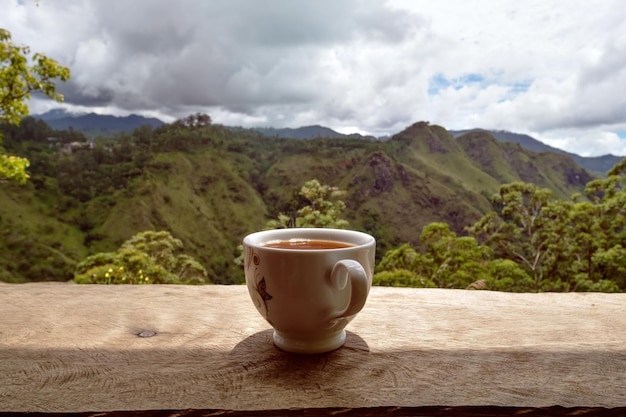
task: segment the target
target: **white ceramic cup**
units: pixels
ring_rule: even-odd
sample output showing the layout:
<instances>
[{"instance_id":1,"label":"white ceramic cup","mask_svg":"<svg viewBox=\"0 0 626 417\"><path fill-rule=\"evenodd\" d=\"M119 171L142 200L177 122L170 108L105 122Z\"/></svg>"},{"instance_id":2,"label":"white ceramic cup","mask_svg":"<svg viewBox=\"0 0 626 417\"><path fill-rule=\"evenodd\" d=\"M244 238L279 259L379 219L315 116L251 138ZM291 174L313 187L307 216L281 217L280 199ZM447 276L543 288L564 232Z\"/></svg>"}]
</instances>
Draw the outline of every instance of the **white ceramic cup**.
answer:
<instances>
[{"instance_id":1,"label":"white ceramic cup","mask_svg":"<svg viewBox=\"0 0 626 417\"><path fill-rule=\"evenodd\" d=\"M273 338L275 345L285 351L296 353L320 353L335 350L344 344L346 336L345 327L364 306L371 286L375 255L375 239L367 234L351 230L312 228L290 228L257 232L244 237L244 264L246 283L255 307L274 329ZM342 242L352 246L332 249L288 249L264 246L269 242L284 241L318 240Z\"/></svg>"}]
</instances>

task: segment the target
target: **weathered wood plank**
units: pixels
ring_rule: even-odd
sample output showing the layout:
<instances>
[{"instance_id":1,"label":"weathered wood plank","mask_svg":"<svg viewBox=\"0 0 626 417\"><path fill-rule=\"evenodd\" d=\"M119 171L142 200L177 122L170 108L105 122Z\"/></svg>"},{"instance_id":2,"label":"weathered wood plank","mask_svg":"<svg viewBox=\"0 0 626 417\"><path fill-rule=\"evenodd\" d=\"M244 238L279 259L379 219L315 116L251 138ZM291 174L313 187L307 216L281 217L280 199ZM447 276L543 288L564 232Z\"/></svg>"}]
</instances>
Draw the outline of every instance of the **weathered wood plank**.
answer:
<instances>
[{"instance_id":1,"label":"weathered wood plank","mask_svg":"<svg viewBox=\"0 0 626 417\"><path fill-rule=\"evenodd\" d=\"M244 286L83 286L67 284L1 285L0 290L0 412L75 412L141 410L209 410L224 413L282 410L330 409L348 410L471 410L532 409L565 410L614 409L626 406L626 294L513 294L479 291L373 288L365 308L350 325L346 346L337 351L315 356L292 355L276 350L271 341L271 330L254 309Z\"/></svg>"},{"instance_id":2,"label":"weathered wood plank","mask_svg":"<svg viewBox=\"0 0 626 417\"><path fill-rule=\"evenodd\" d=\"M192 409L178 410L152 410L97 412L63 413L6 413L0 412L0 416L24 416L35 417L39 416L56 417L69 415L73 417L207 417L215 416L228 417L277 417L306 416L377 417L624 417L626 413L626 408L621 407L617 408L566 408L557 406L537 408L515 407L460 407L430 406L428 407L385 407L363 408L314 408L304 409L294 408L283 410L256 410L250 411L228 410L196 410Z\"/></svg>"}]
</instances>

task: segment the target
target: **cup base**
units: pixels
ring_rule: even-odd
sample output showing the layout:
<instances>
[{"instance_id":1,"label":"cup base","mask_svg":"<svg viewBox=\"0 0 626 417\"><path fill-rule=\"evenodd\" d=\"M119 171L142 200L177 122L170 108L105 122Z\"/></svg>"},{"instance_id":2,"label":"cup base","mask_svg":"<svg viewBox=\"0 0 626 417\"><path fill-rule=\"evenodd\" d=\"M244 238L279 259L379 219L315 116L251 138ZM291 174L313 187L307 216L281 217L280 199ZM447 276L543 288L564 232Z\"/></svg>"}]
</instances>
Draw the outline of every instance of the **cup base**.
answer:
<instances>
[{"instance_id":1,"label":"cup base","mask_svg":"<svg viewBox=\"0 0 626 417\"><path fill-rule=\"evenodd\" d=\"M345 343L346 337L345 329L340 331L322 339L309 339L297 338L275 330L273 334L273 340L275 345L280 349L287 352L301 354L316 354L329 352L340 348Z\"/></svg>"}]
</instances>

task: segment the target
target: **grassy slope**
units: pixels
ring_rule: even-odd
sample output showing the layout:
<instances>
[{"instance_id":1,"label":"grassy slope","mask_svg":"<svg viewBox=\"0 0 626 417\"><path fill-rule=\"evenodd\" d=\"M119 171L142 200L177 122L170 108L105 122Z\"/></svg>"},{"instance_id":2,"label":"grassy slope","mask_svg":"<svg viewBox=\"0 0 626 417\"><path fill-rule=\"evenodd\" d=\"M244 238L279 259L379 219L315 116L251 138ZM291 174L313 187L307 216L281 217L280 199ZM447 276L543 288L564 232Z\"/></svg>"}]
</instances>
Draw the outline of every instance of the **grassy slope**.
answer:
<instances>
[{"instance_id":1,"label":"grassy slope","mask_svg":"<svg viewBox=\"0 0 626 417\"><path fill-rule=\"evenodd\" d=\"M32 183L22 186L5 183L0 186L0 257L0 280L11 282L41 281L70 279L74 261L87 255L87 250L83 245L84 233L77 227L69 225L58 219L55 204L50 205L51 195L36 191ZM37 261L45 258L47 266Z\"/></svg>"},{"instance_id":2,"label":"grassy slope","mask_svg":"<svg viewBox=\"0 0 626 417\"><path fill-rule=\"evenodd\" d=\"M417 122L385 143L351 139L309 140L230 138L219 146L198 148L187 152L169 152L154 155L141 175L133 179L129 186L110 195L100 195L81 206L65 206L53 183L37 191L32 183L24 187L0 185L0 230L3 234L0 243L0 279L11 281L50 278L50 274L28 264L37 259L50 259L56 270L64 270L90 253L115 250L123 241L143 230L167 230L184 242L187 253L199 259L208 270L214 283L242 280L241 270L232 262L241 239L247 233L259 229L292 199L294 192L307 180L314 178L347 191L345 216L353 228L372 232L380 242L379 253L403 242L417 243L423 226L436 221L448 222L459 234L490 208L489 198L502 183L521 180L552 188L562 197L581 190L586 173L559 156L531 153L516 145L499 144L487 135L454 139L444 128Z\"/></svg>"},{"instance_id":3,"label":"grassy slope","mask_svg":"<svg viewBox=\"0 0 626 417\"><path fill-rule=\"evenodd\" d=\"M138 232L146 230L168 230L176 237L183 241L187 252L202 262L208 270L210 278L215 282L229 282L229 277L234 275L232 260L236 255L236 248L242 236L262 227L265 221L266 209L260 197L244 178L234 171L228 161L209 151L192 154L172 153L158 155L156 162L167 169L149 169L148 173L139 179L107 216L97 232L110 238L118 244Z\"/></svg>"},{"instance_id":4,"label":"grassy slope","mask_svg":"<svg viewBox=\"0 0 626 417\"><path fill-rule=\"evenodd\" d=\"M506 143L500 143L486 131L474 131L461 136L457 139L464 152L479 166L500 183L507 183L517 181L532 183L553 190L556 196L560 198L569 198L573 193L581 191L586 183L593 178L573 161L569 156L552 153L536 153L525 149L518 144Z\"/></svg>"},{"instance_id":5,"label":"grassy slope","mask_svg":"<svg viewBox=\"0 0 626 417\"><path fill-rule=\"evenodd\" d=\"M455 190L465 190L479 194L485 190L497 189L499 181L485 171L467 156L456 140L444 129L438 126L431 126L424 123L416 123L393 137L391 141L399 142L405 145L398 150L397 158L410 165L416 167L423 166L434 175L448 183L449 187Z\"/></svg>"}]
</instances>

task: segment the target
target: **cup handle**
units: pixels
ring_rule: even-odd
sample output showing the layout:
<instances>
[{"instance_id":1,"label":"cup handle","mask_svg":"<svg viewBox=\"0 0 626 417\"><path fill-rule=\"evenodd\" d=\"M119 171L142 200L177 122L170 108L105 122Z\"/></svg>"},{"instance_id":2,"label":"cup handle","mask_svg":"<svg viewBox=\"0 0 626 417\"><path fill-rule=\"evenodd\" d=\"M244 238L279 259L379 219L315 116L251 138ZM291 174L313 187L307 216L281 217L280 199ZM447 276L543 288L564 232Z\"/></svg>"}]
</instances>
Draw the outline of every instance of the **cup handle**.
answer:
<instances>
[{"instance_id":1,"label":"cup handle","mask_svg":"<svg viewBox=\"0 0 626 417\"><path fill-rule=\"evenodd\" d=\"M338 290L344 289L348 284L348 280L350 280L351 292L350 300L347 306L342 310L331 314L328 321L333 321L345 317L351 316L357 313L364 307L367 297L369 289L369 285L367 275L362 265L354 260L346 259L337 261L333 267L330 277L330 282L333 287Z\"/></svg>"}]
</instances>

